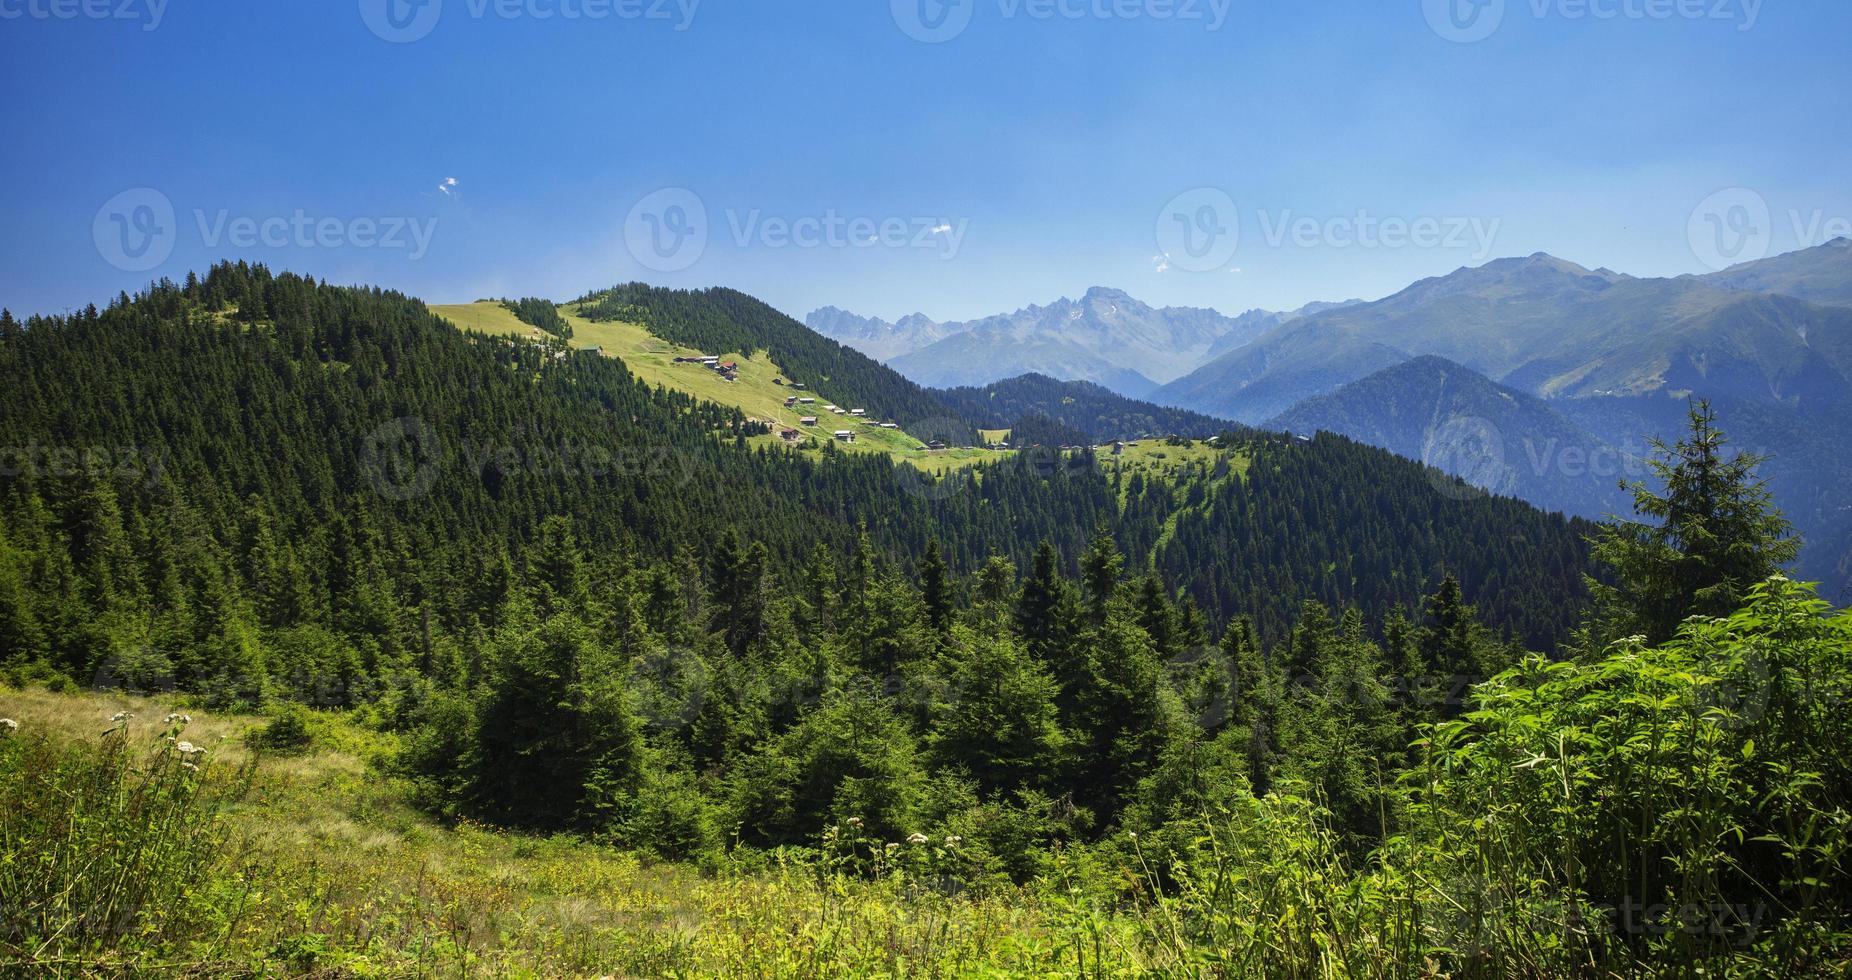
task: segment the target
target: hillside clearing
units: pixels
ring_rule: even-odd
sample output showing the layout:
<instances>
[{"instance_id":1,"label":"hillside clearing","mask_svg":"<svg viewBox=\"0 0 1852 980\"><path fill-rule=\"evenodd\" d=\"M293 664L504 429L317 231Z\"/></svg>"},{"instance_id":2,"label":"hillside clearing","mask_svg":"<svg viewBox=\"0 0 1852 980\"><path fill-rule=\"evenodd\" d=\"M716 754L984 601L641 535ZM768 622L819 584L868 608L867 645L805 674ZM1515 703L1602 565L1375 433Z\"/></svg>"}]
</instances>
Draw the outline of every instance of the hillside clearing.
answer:
<instances>
[{"instance_id":1,"label":"hillside clearing","mask_svg":"<svg viewBox=\"0 0 1852 980\"><path fill-rule=\"evenodd\" d=\"M789 429L803 433L800 450L817 451L823 443L835 441L835 431L853 431L855 442L838 444L844 451L888 453L896 462L907 462L927 473L941 473L1004 457L1001 453L980 449L959 449L934 452L922 449L922 440L900 429L886 429L877 424L888 420L863 420L826 411L833 404L847 412L864 407L831 401L826 380L791 377L762 350L749 357L737 352L707 352L679 347L659 338L641 325L616 321L596 322L584 318L576 306L561 306L558 311L574 330L570 345L578 350L600 349L604 355L619 358L631 372L646 383L681 392L715 404L737 408L749 418L763 420L775 426L774 434L754 438L754 445L774 446L785 444L777 431ZM433 312L464 329L500 336L537 340L545 336L496 301L430 306ZM712 354L739 364L738 380L730 382L701 364L677 363L676 358ZM815 398L815 404L786 406L787 398ZM818 424L807 426L801 420L815 416Z\"/></svg>"}]
</instances>

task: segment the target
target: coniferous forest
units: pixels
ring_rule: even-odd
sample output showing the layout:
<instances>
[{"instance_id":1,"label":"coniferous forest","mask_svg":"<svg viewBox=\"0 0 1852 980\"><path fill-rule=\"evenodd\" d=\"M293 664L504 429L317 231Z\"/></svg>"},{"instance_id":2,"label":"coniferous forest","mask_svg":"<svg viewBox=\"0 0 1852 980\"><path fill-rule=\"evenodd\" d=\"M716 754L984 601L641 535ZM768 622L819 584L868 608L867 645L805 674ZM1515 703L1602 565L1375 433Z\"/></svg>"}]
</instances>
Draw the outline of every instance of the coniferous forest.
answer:
<instances>
[{"instance_id":1,"label":"coniferous forest","mask_svg":"<svg viewBox=\"0 0 1852 980\"><path fill-rule=\"evenodd\" d=\"M0 322L0 674L20 715L0 732L0 882L7 896L0 952L17 969L134 974L173 963L210 973L922 974L1407 976L1630 975L1635 972L1836 975L1852 941L1847 857L1852 620L1780 575L1796 547L1778 508L1701 403L1636 492L1638 521L1595 526L1481 494L1414 463L1335 437L1300 439L1230 427L1206 461L1148 474L1043 445L939 478L870 453L795 453L757 443L743 413L640 383L619 359L570 350L552 304L524 299L509 308L553 338L532 343L460 331L403 294L328 284L239 262L69 315ZM771 351L783 367L907 420L958 410L742 294L626 287L586 298L588 318L638 321L662 338L711 351ZM414 845L347 859L249 829L346 802L442 857L413 884L391 876ZM544 902L519 924L502 917L510 873L538 892L602 897L656 887L706 911L691 931L623 924L586 929ZM103 734L57 735L82 691L128 705ZM172 874L188 898L167 903L140 883ZM522 871L470 877L485 852ZM973 438L988 419L951 415Z\"/></svg>"}]
</instances>

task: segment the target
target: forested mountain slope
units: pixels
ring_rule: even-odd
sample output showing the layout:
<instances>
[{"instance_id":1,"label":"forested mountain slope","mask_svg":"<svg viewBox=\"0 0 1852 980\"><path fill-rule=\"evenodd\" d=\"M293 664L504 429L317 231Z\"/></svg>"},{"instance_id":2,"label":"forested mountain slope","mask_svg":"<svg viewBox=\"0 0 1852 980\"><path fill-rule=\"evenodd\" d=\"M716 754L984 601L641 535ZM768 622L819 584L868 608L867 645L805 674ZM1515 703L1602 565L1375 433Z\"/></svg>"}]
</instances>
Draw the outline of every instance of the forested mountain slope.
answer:
<instances>
[{"instance_id":1,"label":"forested mountain slope","mask_svg":"<svg viewBox=\"0 0 1852 980\"><path fill-rule=\"evenodd\" d=\"M1018 429L1025 418L1041 416L1099 444L1113 440L1176 436L1205 439L1233 428L1227 421L1199 414L1126 398L1098 384L1082 381L1063 381L1032 373L978 388L966 387L936 390L934 394L958 415L977 421L984 429Z\"/></svg>"},{"instance_id":2,"label":"forested mountain slope","mask_svg":"<svg viewBox=\"0 0 1852 980\"><path fill-rule=\"evenodd\" d=\"M730 531L761 546L764 579L801 589L819 549L846 562L864 525L878 567L907 567L937 537L953 570L970 572L994 555L1020 565L1046 540L1071 569L1095 527L1109 526L1134 567L1146 567L1183 507L1211 522L1174 538L1198 549L1187 565L1171 561L1169 588L1224 604L1200 610L1212 624L1246 613L1277 629L1305 597L1360 603L1373 617L1410 607L1449 570L1459 575L1491 624L1544 647L1573 623L1586 530L1508 501L1465 500L1437 491L1422 468L1339 440L1305 444L1260 435L1223 452L1263 461L1247 478L1112 483L1087 455L1029 453L937 482L879 456L748 449L740 413L639 384L619 360L460 332L398 293L330 286L257 267L220 265L207 276L62 318L7 319L0 346L0 446L12 447L0 495L0 643L12 663L38 663L77 678L124 670L196 687L290 684L289 676L342 677L341 703L396 672L464 656L504 615L509 590L546 567L548 517L567 516L600 581L643 574L656 603L691 602L717 541ZM736 324L725 312L705 311L691 323ZM1479 596L1495 577L1513 586Z\"/></svg>"},{"instance_id":3,"label":"forested mountain slope","mask_svg":"<svg viewBox=\"0 0 1852 980\"><path fill-rule=\"evenodd\" d=\"M1265 428L1300 433L1331 432L1429 463L1488 491L1526 500L1545 508L1596 519L1627 511L1628 497L1619 486L1621 479L1644 476L1645 466L1632 452L1612 446L1556 413L1549 403L1523 392L1501 386L1464 367L1438 357L1424 356L1383 370L1327 395L1311 398L1265 423Z\"/></svg>"},{"instance_id":4,"label":"forested mountain slope","mask_svg":"<svg viewBox=\"0 0 1852 980\"><path fill-rule=\"evenodd\" d=\"M827 383L834 397L883 417L895 419L906 429L926 419L936 419L935 428L949 428L944 407L923 388L858 351L820 335L756 298L725 288L682 292L633 282L575 300L580 315L595 322L618 320L640 323L665 340L715 354L737 351L749 355L762 349L797 381L812 384ZM971 445L978 441L974 426L960 425L958 444ZM935 437L952 441L953 432L934 432Z\"/></svg>"}]
</instances>

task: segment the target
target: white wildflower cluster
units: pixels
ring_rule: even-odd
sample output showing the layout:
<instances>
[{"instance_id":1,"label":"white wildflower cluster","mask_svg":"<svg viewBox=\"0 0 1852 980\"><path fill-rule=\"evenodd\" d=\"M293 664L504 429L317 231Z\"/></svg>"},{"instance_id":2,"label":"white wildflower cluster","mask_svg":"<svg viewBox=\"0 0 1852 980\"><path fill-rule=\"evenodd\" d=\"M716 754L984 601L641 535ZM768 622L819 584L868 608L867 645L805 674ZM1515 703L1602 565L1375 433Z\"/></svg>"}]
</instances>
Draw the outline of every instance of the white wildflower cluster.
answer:
<instances>
[{"instance_id":1,"label":"white wildflower cluster","mask_svg":"<svg viewBox=\"0 0 1852 980\"><path fill-rule=\"evenodd\" d=\"M188 741L179 741L174 748L183 758L181 764L182 768L190 772L199 772L198 762L202 761L206 752L205 748L196 746Z\"/></svg>"},{"instance_id":2,"label":"white wildflower cluster","mask_svg":"<svg viewBox=\"0 0 1852 980\"><path fill-rule=\"evenodd\" d=\"M7 718L0 718L0 737L10 736L17 732L19 727L18 722L13 719Z\"/></svg>"},{"instance_id":3,"label":"white wildflower cluster","mask_svg":"<svg viewBox=\"0 0 1852 980\"><path fill-rule=\"evenodd\" d=\"M177 713L171 713L165 718L165 723L171 725L178 724L182 726L191 724L192 720L189 714Z\"/></svg>"},{"instance_id":4,"label":"white wildflower cluster","mask_svg":"<svg viewBox=\"0 0 1852 980\"><path fill-rule=\"evenodd\" d=\"M908 839L908 843L916 846L928 843L930 839L925 835L921 833L912 833Z\"/></svg>"},{"instance_id":5,"label":"white wildflower cluster","mask_svg":"<svg viewBox=\"0 0 1852 980\"><path fill-rule=\"evenodd\" d=\"M118 724L125 723L133 717L133 713L128 711L119 711L112 717L111 721Z\"/></svg>"},{"instance_id":6,"label":"white wildflower cluster","mask_svg":"<svg viewBox=\"0 0 1852 980\"><path fill-rule=\"evenodd\" d=\"M945 837L945 845L949 847L956 847L962 843L963 837L953 835Z\"/></svg>"}]
</instances>

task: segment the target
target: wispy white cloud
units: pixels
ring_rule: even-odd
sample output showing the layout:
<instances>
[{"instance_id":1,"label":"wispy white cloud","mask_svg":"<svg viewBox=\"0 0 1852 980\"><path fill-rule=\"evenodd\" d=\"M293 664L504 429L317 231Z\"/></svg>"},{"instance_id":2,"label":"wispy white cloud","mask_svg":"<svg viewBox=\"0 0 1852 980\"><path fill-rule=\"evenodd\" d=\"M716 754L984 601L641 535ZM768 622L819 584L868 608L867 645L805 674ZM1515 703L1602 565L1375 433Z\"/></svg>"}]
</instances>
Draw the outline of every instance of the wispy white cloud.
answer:
<instances>
[{"instance_id":1,"label":"wispy white cloud","mask_svg":"<svg viewBox=\"0 0 1852 980\"><path fill-rule=\"evenodd\" d=\"M1160 253L1152 258L1152 262L1154 271L1161 274L1169 271L1171 267L1170 262L1170 256L1166 253Z\"/></svg>"},{"instance_id":2,"label":"wispy white cloud","mask_svg":"<svg viewBox=\"0 0 1852 980\"><path fill-rule=\"evenodd\" d=\"M442 193L448 196L458 193L459 189L459 182L457 178L453 177L447 177L439 184L437 189Z\"/></svg>"},{"instance_id":3,"label":"wispy white cloud","mask_svg":"<svg viewBox=\"0 0 1852 980\"><path fill-rule=\"evenodd\" d=\"M932 234L948 234L953 230L951 224L941 224L930 229Z\"/></svg>"}]
</instances>

